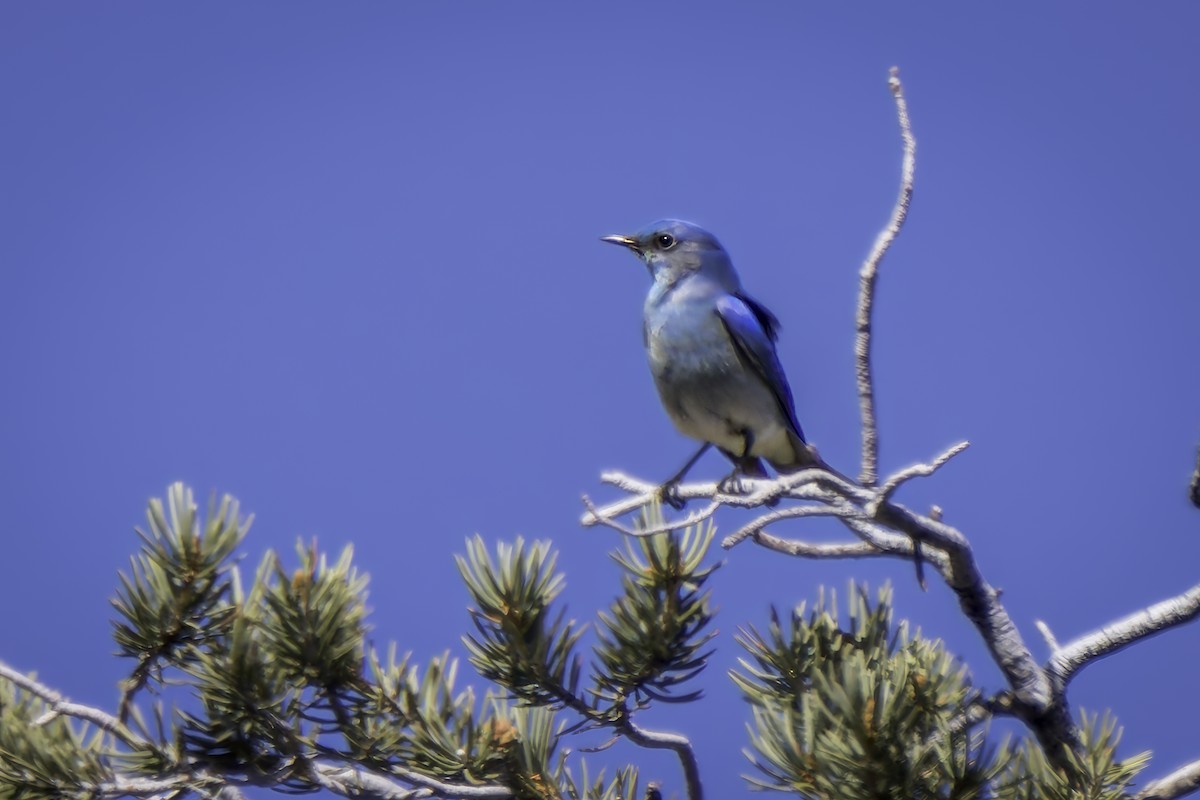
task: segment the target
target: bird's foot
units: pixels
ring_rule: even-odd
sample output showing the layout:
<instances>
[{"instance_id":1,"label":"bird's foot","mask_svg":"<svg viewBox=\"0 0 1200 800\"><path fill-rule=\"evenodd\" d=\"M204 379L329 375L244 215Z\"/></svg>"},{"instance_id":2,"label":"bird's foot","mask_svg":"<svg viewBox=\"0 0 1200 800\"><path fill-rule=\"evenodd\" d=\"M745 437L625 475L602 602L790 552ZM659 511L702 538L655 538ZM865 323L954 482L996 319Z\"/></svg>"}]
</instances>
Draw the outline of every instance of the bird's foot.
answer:
<instances>
[{"instance_id":1,"label":"bird's foot","mask_svg":"<svg viewBox=\"0 0 1200 800\"><path fill-rule=\"evenodd\" d=\"M767 476L751 475L745 475L740 469L736 469L718 484L718 492L728 494L748 495L754 490L744 482L742 478L758 478ZM773 507L779 504L781 497L775 496L764 501L764 506Z\"/></svg>"},{"instance_id":2,"label":"bird's foot","mask_svg":"<svg viewBox=\"0 0 1200 800\"><path fill-rule=\"evenodd\" d=\"M735 469L732 473L720 481L718 485L718 491L725 494L748 494L748 487L742 482L742 475L740 471Z\"/></svg>"},{"instance_id":3,"label":"bird's foot","mask_svg":"<svg viewBox=\"0 0 1200 800\"><path fill-rule=\"evenodd\" d=\"M681 497L678 490L679 483L676 479L661 485L658 490L658 496L660 500L676 510L681 510L685 507L687 500Z\"/></svg>"}]
</instances>

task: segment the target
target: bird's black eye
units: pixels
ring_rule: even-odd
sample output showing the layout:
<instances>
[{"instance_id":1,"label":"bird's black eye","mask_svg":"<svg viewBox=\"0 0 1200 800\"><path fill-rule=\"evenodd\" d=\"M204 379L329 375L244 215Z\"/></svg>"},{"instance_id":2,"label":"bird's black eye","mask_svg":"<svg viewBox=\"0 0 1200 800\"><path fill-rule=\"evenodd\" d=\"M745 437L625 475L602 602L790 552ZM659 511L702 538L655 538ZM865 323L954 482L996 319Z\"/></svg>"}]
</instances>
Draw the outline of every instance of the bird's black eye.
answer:
<instances>
[{"instance_id":1,"label":"bird's black eye","mask_svg":"<svg viewBox=\"0 0 1200 800\"><path fill-rule=\"evenodd\" d=\"M671 235L667 233L661 233L656 235L655 240L659 248L663 250L667 250L673 247L676 243L676 239Z\"/></svg>"}]
</instances>

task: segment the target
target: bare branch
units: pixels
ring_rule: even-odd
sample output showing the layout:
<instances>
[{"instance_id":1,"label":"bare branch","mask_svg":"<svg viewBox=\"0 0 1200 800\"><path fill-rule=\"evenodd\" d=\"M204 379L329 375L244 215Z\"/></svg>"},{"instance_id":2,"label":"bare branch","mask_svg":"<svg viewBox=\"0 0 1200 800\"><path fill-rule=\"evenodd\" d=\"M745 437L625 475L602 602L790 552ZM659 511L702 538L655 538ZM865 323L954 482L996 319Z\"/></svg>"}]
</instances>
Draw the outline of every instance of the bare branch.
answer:
<instances>
[{"instance_id":1,"label":"bare branch","mask_svg":"<svg viewBox=\"0 0 1200 800\"><path fill-rule=\"evenodd\" d=\"M914 478L931 476L949 461L969 447L969 442L964 441L956 444L949 448L928 464L917 464L901 470L888 477L878 491L877 496L867 506L867 512L874 517L881 504L887 502L896 491L906 482Z\"/></svg>"},{"instance_id":2,"label":"bare branch","mask_svg":"<svg viewBox=\"0 0 1200 800\"><path fill-rule=\"evenodd\" d=\"M892 533L874 522L843 518L840 521L861 540L874 546L887 554L908 560L913 557L916 546L913 539L906 535ZM922 558L936 567L946 581L950 581L951 564L945 553L936 549L922 549Z\"/></svg>"},{"instance_id":3,"label":"bare branch","mask_svg":"<svg viewBox=\"0 0 1200 800\"><path fill-rule=\"evenodd\" d=\"M1054 652L1045 668L1063 687L1088 664L1112 654L1140 640L1193 620L1200 615L1200 584L1181 594L1162 601L1079 638Z\"/></svg>"},{"instance_id":4,"label":"bare branch","mask_svg":"<svg viewBox=\"0 0 1200 800\"><path fill-rule=\"evenodd\" d=\"M167 778L146 778L117 775L112 780L96 784L89 784L79 787L87 790L91 797L98 799L136 797L157 800L164 798L181 797L191 792L210 800L245 800L245 796L241 789L227 784L218 789L202 786L198 779L188 774L177 774Z\"/></svg>"},{"instance_id":5,"label":"bare branch","mask_svg":"<svg viewBox=\"0 0 1200 800\"><path fill-rule=\"evenodd\" d=\"M961 734L984 724L990 723L992 719L998 716L1013 716L1013 711L1010 692L1001 692L991 698L987 698L977 695L970 699L949 721L946 732L953 734ZM926 741L933 743L942 739L945 733L936 733Z\"/></svg>"},{"instance_id":6,"label":"bare branch","mask_svg":"<svg viewBox=\"0 0 1200 800\"><path fill-rule=\"evenodd\" d=\"M376 800L406 800L423 797L469 798L478 800L506 798L513 797L512 791L504 787L492 785L467 786L447 784L427 776L405 770L396 771L400 778L422 788L413 790L400 785L387 776L355 766L324 762L314 762L308 774L311 780L326 789L342 796L357 798L372 798Z\"/></svg>"},{"instance_id":7,"label":"bare branch","mask_svg":"<svg viewBox=\"0 0 1200 800\"><path fill-rule=\"evenodd\" d=\"M421 788L408 789L395 782L391 777L352 766L323 762L313 762L307 776L319 786L346 797L400 800L436 795L454 798L510 798L513 792L502 786L455 786L411 771L396 771L399 778ZM109 781L92 786L90 792L97 798L173 796L188 791L223 800L242 800L243 794L233 783L244 782L244 778L229 776L193 765L180 764L175 772L154 778L134 777L118 774ZM133 732L114 716L96 708L66 701L58 692L0 662L0 679L7 680L47 703L50 709L33 724L43 725L60 716L81 720L109 733L131 748L157 750L156 745Z\"/></svg>"},{"instance_id":8,"label":"bare branch","mask_svg":"<svg viewBox=\"0 0 1200 800\"><path fill-rule=\"evenodd\" d=\"M999 598L998 592L983 578L967 539L956 529L935 517L918 514L898 503L878 501L881 491L854 486L832 476L787 488L800 474L772 481L749 481L751 495L719 496L717 484L682 485L677 489L682 497L707 497L722 505L750 506L765 497L802 497L822 504L770 511L726 539L729 545L750 536L770 549L813 557L866 557L867 550L857 545L834 546L793 543L764 533L766 525L791 518L810 516L831 516L842 522L865 544L882 553L912 557L914 540L925 547L924 555L935 566L958 597L960 606L979 632L1011 688L1013 713L1028 724L1048 753L1060 754L1062 745L1077 746L1078 740L1064 696L1056 690L1047 672L1034 657ZM622 508L633 510L654 500L658 486L615 474L605 474L606 481L639 494L635 497L589 513L585 520L591 523ZM902 470L884 483L896 487L907 477L933 471L960 450L956 446L942 455L935 463ZM867 514L867 505L874 507L874 515Z\"/></svg>"},{"instance_id":9,"label":"bare branch","mask_svg":"<svg viewBox=\"0 0 1200 800\"><path fill-rule=\"evenodd\" d=\"M1136 800L1175 800L1200 790L1200 760L1196 760L1181 767L1163 778L1152 782L1135 796Z\"/></svg>"},{"instance_id":10,"label":"bare branch","mask_svg":"<svg viewBox=\"0 0 1200 800\"><path fill-rule=\"evenodd\" d=\"M676 495L685 500L702 499L711 501L713 511L722 506L753 508L762 506L782 497L800 500L829 500L834 496L822 487L822 483L835 482L841 484L841 480L820 469L809 469L773 480L741 478L740 482L747 493L741 494L722 493L720 482L681 484L676 489ZM610 523L620 517L648 506L660 499L660 486L619 472L606 472L600 477L603 482L620 488L631 496L598 508L586 495L583 499L586 511L579 520L583 526L590 527L598 525L615 528L628 535L637 535L626 526L617 527ZM669 521L660 526L663 530L679 530L711 516L707 508L679 521ZM853 489L852 485L844 484L848 489Z\"/></svg>"},{"instance_id":11,"label":"bare branch","mask_svg":"<svg viewBox=\"0 0 1200 800\"><path fill-rule=\"evenodd\" d=\"M879 509L878 521L919 541L943 550L949 562L949 570L943 574L949 587L956 593L961 608L980 634L994 660L1003 672L1012 692L1015 714L1029 725L1050 759L1057 758L1063 744L1076 748L1078 740L1064 695L1056 691L1047 673L1035 659L999 598L999 593L983 578L970 545L961 533L947 524L913 512L899 504L889 503Z\"/></svg>"},{"instance_id":12,"label":"bare branch","mask_svg":"<svg viewBox=\"0 0 1200 800\"><path fill-rule=\"evenodd\" d=\"M624 507L628 502L617 503L606 509L599 509L585 494L582 499L591 516L584 516L583 525L600 525L611 528L629 537L646 537L668 532L678 531L709 519L721 505L716 501L709 503L705 508L689 514L682 519L670 521L665 520L661 523L643 528L633 528L618 521L615 517L620 515L611 510L615 507ZM645 506L634 506L638 508Z\"/></svg>"},{"instance_id":13,"label":"bare branch","mask_svg":"<svg viewBox=\"0 0 1200 800\"><path fill-rule=\"evenodd\" d=\"M35 722L39 725L44 725L57 716L66 716L87 722L112 735L131 748L140 749L156 749L154 744L136 734L114 716L95 708L70 702L57 692L45 685L0 662L0 678L7 680L47 703L50 707L48 712Z\"/></svg>"},{"instance_id":14,"label":"bare branch","mask_svg":"<svg viewBox=\"0 0 1200 800\"><path fill-rule=\"evenodd\" d=\"M1013 697L1013 712L1030 726L1048 754L1060 754L1062 745L1077 746L1078 741L1067 703L1039 662L1034 657L999 598L999 594L983 577L965 535L934 516L917 514L899 503L879 501L881 492L847 483L818 469L810 479L803 472L770 481L748 481L750 495L719 495L718 484L692 484L677 487L681 497L706 497L719 504L746 507L763 502L763 498L792 497L813 500L820 504L769 512L728 537L728 545L750 536L772 549L813 557L831 557L834 551L841 557L865 557L866 550L847 545L832 549L804 543L794 544L762 532L772 522L807 516L832 516L840 521L866 544L883 553L912 557L914 541L924 546L923 555L936 566L949 587L956 593L961 608L979 632L994 660L1004 673ZM638 495L602 509L590 510L584 522L591 525L606 516L615 516L621 509L634 510L654 500L658 486L610 472L604 480ZM931 473L962 449L956 445L930 464L905 469L885 480L885 486L898 486L908 477ZM792 485L798 480L810 481L799 485Z\"/></svg>"},{"instance_id":15,"label":"bare branch","mask_svg":"<svg viewBox=\"0 0 1200 800\"><path fill-rule=\"evenodd\" d=\"M639 746L652 749L671 749L680 761L685 777L686 797L690 800L703 800L703 788L701 783L698 763L690 741L683 735L648 730L641 728L635 724L627 711L619 720L617 727L630 741Z\"/></svg>"},{"instance_id":16,"label":"bare branch","mask_svg":"<svg viewBox=\"0 0 1200 800\"><path fill-rule=\"evenodd\" d=\"M895 100L904 151L899 196L888 223L878 236L872 249L860 270L860 292L856 316L855 365L862 426L862 462L859 481L865 486L874 486L878 476L878 456L879 446L871 358L872 311L879 265L904 223L911 202L915 172L916 142L912 130L898 68L893 67L890 72L889 85Z\"/></svg>"},{"instance_id":17,"label":"bare branch","mask_svg":"<svg viewBox=\"0 0 1200 800\"><path fill-rule=\"evenodd\" d=\"M859 544L825 545L792 542L764 533L767 525L787 519L811 516L834 516L865 544L882 554L912 557L915 541L923 546L923 557L936 566L1004 674L1011 690L1013 714L1026 722L1053 759L1065 744L1076 748L1078 740L1064 695L1032 654L993 587L984 579L966 536L940 519L940 512L922 516L900 504L879 499L883 489L874 490L854 485L816 469L820 477L802 478L804 472L770 481L749 481L750 495L720 495L716 484L681 485L678 490L681 497L705 497L718 504L746 507L780 496L814 501L818 504L768 512L728 537L723 544L731 546L747 536L773 550L811 557L866 557L868 551ZM658 486L609 472L604 479L637 495L599 510L593 507L584 519L586 525L651 503L657 495ZM934 471L961 450L957 445L930 464L905 469L885 480L885 487L899 486L905 479ZM803 478L810 482L792 485Z\"/></svg>"},{"instance_id":18,"label":"bare branch","mask_svg":"<svg viewBox=\"0 0 1200 800\"><path fill-rule=\"evenodd\" d=\"M1045 622L1041 620L1035 620L1035 626L1041 634L1051 652L1055 653L1060 650L1060 646L1053 632Z\"/></svg>"},{"instance_id":19,"label":"bare branch","mask_svg":"<svg viewBox=\"0 0 1200 800\"><path fill-rule=\"evenodd\" d=\"M798 540L790 540L777 537L764 531L758 531L752 535L753 541L771 550L793 556L817 559L821 558L844 559L879 557L892 555L866 542L820 543L811 543Z\"/></svg>"},{"instance_id":20,"label":"bare branch","mask_svg":"<svg viewBox=\"0 0 1200 800\"><path fill-rule=\"evenodd\" d=\"M171 796L190 790L187 776L178 776L162 779L134 778L115 776L113 780L88 786L91 796L98 798L114 798L129 797L152 798L161 795Z\"/></svg>"},{"instance_id":21,"label":"bare branch","mask_svg":"<svg viewBox=\"0 0 1200 800\"><path fill-rule=\"evenodd\" d=\"M754 537L768 525L787 519L816 516L837 517L849 516L866 519L861 509L847 505L835 506L803 505L776 510L763 515L737 530L723 539L720 545L726 549L732 548L748 537Z\"/></svg>"},{"instance_id":22,"label":"bare branch","mask_svg":"<svg viewBox=\"0 0 1200 800\"><path fill-rule=\"evenodd\" d=\"M977 695L971 699L949 720L948 729L950 733L957 734L972 730L980 725L988 723L996 716L1012 716L1011 695L1007 692L1002 692L990 698L986 698ZM929 741L937 741L941 736L936 734Z\"/></svg>"}]
</instances>

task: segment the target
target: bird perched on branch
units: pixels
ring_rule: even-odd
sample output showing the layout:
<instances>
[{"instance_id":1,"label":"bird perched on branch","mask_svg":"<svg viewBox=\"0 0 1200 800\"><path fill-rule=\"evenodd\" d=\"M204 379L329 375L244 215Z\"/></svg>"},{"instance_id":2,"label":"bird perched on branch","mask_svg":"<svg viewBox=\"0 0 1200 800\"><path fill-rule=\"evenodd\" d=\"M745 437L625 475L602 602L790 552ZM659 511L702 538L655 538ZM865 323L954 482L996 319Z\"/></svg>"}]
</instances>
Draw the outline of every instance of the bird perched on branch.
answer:
<instances>
[{"instance_id":1,"label":"bird perched on branch","mask_svg":"<svg viewBox=\"0 0 1200 800\"><path fill-rule=\"evenodd\" d=\"M710 445L717 447L735 466L732 476L767 477L762 458L778 472L789 473L813 466L829 469L806 441L795 412L792 394L775 348L779 323L772 313L745 293L729 256L713 234L689 222L667 219L652 224L635 234L604 236L602 240L629 248L645 263L654 281L644 304L643 338L651 370L662 404L678 431L705 444L664 487L663 495L670 501L672 490Z\"/></svg>"}]
</instances>

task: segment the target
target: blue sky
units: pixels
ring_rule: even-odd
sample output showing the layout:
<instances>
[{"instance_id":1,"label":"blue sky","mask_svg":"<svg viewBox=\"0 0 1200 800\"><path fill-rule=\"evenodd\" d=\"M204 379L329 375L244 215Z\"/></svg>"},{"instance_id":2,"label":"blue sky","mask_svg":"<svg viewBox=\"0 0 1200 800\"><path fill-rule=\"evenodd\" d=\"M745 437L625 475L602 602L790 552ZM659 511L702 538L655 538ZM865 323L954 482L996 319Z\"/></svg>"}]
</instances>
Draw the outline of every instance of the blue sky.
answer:
<instances>
[{"instance_id":1,"label":"blue sky","mask_svg":"<svg viewBox=\"0 0 1200 800\"><path fill-rule=\"evenodd\" d=\"M974 446L933 480L908 488L901 498L920 507L936 501L975 544L982 566L1040 657L1039 618L1065 640L1200 581L1200 515L1183 498L1200 431L1196 245L1200 164L1194 59L1200 9L1190 3L842 6L831 4L256 4L6 4L0 10L4 147L0 155L0 508L3 512L0 657L85 702L112 707L125 665L112 658L108 600L132 550L145 502L175 480L237 496L257 518L246 548L253 556L313 535L330 552L351 541L371 581L374 639L426 657L454 647L469 621L452 558L466 536L551 538L561 550L572 614L585 620L616 591L615 534L579 529L580 493L612 497L597 481L605 468L661 479L691 451L660 410L640 349L640 311L649 278L633 257L597 240L666 215L691 219L715 231L732 254L747 287L783 320L781 349L806 431L829 461L852 472L859 449L851 348L857 269L895 199L900 151L886 69L901 67L919 143L916 196L908 226L885 263L878 301L877 369L884 469L895 469L967 438ZM918 592L908 563L805 563L740 547L715 580L720 652L705 678L706 702L649 714L644 723L693 733L712 797L739 794L746 710L723 671L735 661L734 629L852 578L896 584L898 611L969 660L979 685L999 689L999 677L945 587ZM1200 755L1193 734L1198 629L1187 627L1088 668L1073 686L1074 707L1114 710L1126 728L1125 752L1154 749L1153 776ZM631 755L672 791L681 781L669 759ZM805 524L794 535L841 536L832 524ZM725 474L716 457L701 462L698 477Z\"/></svg>"}]
</instances>

